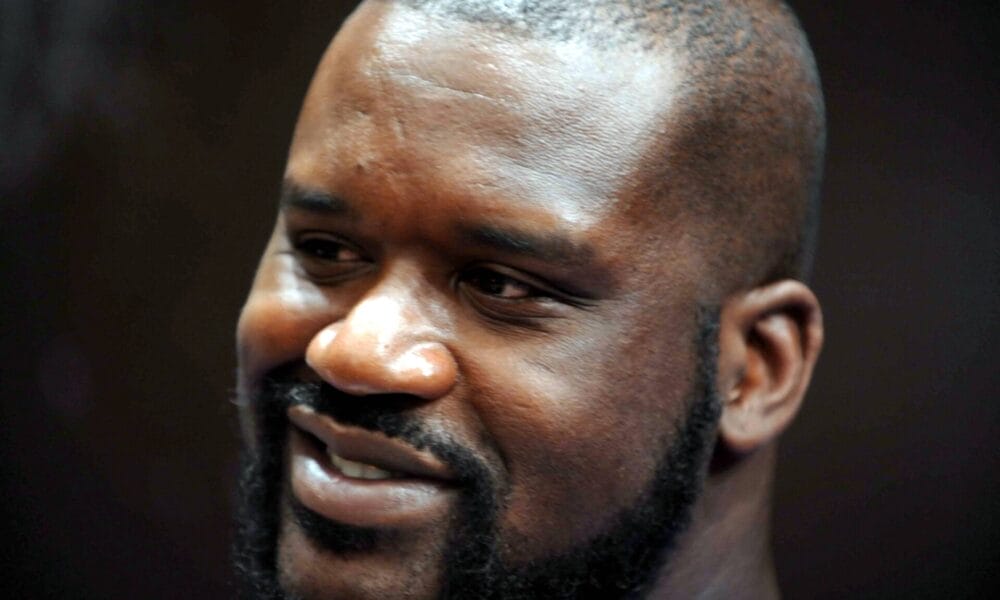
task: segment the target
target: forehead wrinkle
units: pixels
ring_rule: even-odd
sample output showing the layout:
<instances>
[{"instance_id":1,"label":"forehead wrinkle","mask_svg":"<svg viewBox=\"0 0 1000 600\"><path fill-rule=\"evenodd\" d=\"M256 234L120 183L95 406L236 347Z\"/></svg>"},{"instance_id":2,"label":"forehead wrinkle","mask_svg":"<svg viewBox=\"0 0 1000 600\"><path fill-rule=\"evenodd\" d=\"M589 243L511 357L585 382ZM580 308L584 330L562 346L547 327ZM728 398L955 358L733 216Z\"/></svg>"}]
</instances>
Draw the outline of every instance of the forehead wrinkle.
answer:
<instances>
[{"instance_id":1,"label":"forehead wrinkle","mask_svg":"<svg viewBox=\"0 0 1000 600\"><path fill-rule=\"evenodd\" d=\"M501 39L495 34L486 35L470 24L452 20L451 27L472 30L473 39L459 49L450 41L462 36L428 37L425 32L440 25L425 14L411 12L404 24L390 14L380 36L379 45L391 83L399 86L400 96L419 94L415 100L398 100L414 110L400 117L417 126L424 113L435 120L432 125L448 127L488 148L520 173L516 179L548 184L559 178L571 197L608 201L625 191L624 180L638 171L641 160L663 130L664 114L672 111L680 84L680 71L673 56L665 51L654 58L624 49L596 49L579 40L557 41L549 40ZM489 104L471 107L473 119L451 120L448 110L455 101ZM406 130L415 135L443 135L440 131L410 126ZM490 137L499 136L504 143L490 146Z\"/></svg>"},{"instance_id":2,"label":"forehead wrinkle","mask_svg":"<svg viewBox=\"0 0 1000 600\"><path fill-rule=\"evenodd\" d=\"M511 106L547 134L565 129L567 122L594 139L601 130L593 125L602 121L594 115L607 117L617 108L623 109L614 120L613 132L617 138L627 130L637 133L645 132L648 118L666 109L665 101L677 87L678 57L670 49L652 54L625 47L597 48L583 40L532 39L489 31L483 25L395 6L385 17L376 43L381 58L394 76L510 105L510 101L521 100L525 106ZM433 35L439 31L449 35Z\"/></svg>"}]
</instances>

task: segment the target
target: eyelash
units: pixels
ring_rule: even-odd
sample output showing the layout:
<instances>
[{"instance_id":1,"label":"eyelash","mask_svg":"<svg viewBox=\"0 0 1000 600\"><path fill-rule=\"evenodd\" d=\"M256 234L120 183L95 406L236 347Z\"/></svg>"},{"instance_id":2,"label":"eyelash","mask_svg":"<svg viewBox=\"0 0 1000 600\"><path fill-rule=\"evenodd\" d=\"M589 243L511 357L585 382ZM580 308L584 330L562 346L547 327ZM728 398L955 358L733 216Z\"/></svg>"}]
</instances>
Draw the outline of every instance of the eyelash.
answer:
<instances>
[{"instance_id":1,"label":"eyelash","mask_svg":"<svg viewBox=\"0 0 1000 600\"><path fill-rule=\"evenodd\" d=\"M459 278L459 282L474 287L479 292L490 297L512 302L551 298L551 294L540 287L494 268L481 265L477 265L465 270ZM513 298L504 297L502 293L510 285L524 289L524 295ZM487 291L489 286L498 286L500 291Z\"/></svg>"},{"instance_id":2,"label":"eyelash","mask_svg":"<svg viewBox=\"0 0 1000 600\"><path fill-rule=\"evenodd\" d=\"M541 286L510 275L492 266L477 265L464 270L457 278L457 285L461 292L461 296L487 325L495 328L502 333L508 331L511 327L542 331L547 330L547 324L553 319L566 316L564 309L573 303L557 293ZM521 297L509 298L483 290L481 285L483 277L488 277L495 283L499 281L504 286L512 284L524 287L525 295Z\"/></svg>"},{"instance_id":3,"label":"eyelash","mask_svg":"<svg viewBox=\"0 0 1000 600\"><path fill-rule=\"evenodd\" d=\"M305 276L321 285L334 285L363 273L370 266L370 262L361 251L354 246L327 233L307 231L291 237L292 253Z\"/></svg>"},{"instance_id":4,"label":"eyelash","mask_svg":"<svg viewBox=\"0 0 1000 600\"><path fill-rule=\"evenodd\" d=\"M296 250L315 259L330 262L354 262L363 260L363 256L360 251L355 250L349 245L339 240L330 237L311 235L304 235L295 242ZM353 253L356 257L349 260L337 260L336 254L343 250ZM325 251L330 249L329 246L335 247L335 251L331 253Z\"/></svg>"}]
</instances>

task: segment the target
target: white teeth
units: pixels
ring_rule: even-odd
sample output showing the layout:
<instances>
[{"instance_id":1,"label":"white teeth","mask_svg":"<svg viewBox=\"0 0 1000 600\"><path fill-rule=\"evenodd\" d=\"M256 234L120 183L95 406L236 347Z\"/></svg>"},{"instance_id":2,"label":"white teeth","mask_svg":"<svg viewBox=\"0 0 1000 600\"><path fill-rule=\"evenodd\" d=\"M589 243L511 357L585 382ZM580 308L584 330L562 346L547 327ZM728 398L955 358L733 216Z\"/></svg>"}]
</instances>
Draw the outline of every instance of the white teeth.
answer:
<instances>
[{"instance_id":1,"label":"white teeth","mask_svg":"<svg viewBox=\"0 0 1000 600\"><path fill-rule=\"evenodd\" d=\"M369 480L380 480L392 478L396 474L371 465L349 460L341 457L328 449L327 453L332 463L343 475L353 478Z\"/></svg>"}]
</instances>

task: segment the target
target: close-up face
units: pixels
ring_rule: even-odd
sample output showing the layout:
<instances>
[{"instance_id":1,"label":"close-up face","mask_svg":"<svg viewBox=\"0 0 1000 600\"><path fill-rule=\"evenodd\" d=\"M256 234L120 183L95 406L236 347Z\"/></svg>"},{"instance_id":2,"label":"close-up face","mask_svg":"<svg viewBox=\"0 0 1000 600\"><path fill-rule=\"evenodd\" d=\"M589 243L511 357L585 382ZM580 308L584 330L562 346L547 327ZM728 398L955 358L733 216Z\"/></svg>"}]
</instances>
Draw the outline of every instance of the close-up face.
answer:
<instances>
[{"instance_id":1,"label":"close-up face","mask_svg":"<svg viewBox=\"0 0 1000 600\"><path fill-rule=\"evenodd\" d=\"M502 38L483 28L383 3L370 3L349 19L323 58L304 102L289 155L278 218L238 325L243 430L258 462L272 464L254 485L267 487L250 516L275 529L274 548L256 549L275 564L277 581L291 597L432 597L458 588L459 564L517 574L599 544L623 529L679 471L695 487L707 455L685 456L683 436L694 403L705 390L698 380L704 265L691 227L667 201L654 209L642 194L644 153L654 145L650 132L669 135L674 67L668 60L574 43ZM682 529L686 506L673 506L663 530ZM673 490L679 498L690 504L691 490Z\"/></svg>"}]
</instances>

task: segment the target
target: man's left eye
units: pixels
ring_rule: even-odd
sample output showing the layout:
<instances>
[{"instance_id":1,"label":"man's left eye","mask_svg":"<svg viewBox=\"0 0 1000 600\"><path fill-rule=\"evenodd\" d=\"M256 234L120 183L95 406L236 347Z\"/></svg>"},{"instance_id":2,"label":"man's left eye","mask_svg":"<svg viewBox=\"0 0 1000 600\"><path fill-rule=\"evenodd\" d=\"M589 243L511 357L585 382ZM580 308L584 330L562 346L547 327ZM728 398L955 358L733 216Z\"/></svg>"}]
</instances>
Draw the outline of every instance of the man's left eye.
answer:
<instances>
[{"instance_id":1,"label":"man's left eye","mask_svg":"<svg viewBox=\"0 0 1000 600\"><path fill-rule=\"evenodd\" d=\"M544 292L531 285L495 270L483 267L476 267L465 274L462 281L479 293L498 298L509 300L516 300L534 297L545 296Z\"/></svg>"}]
</instances>

